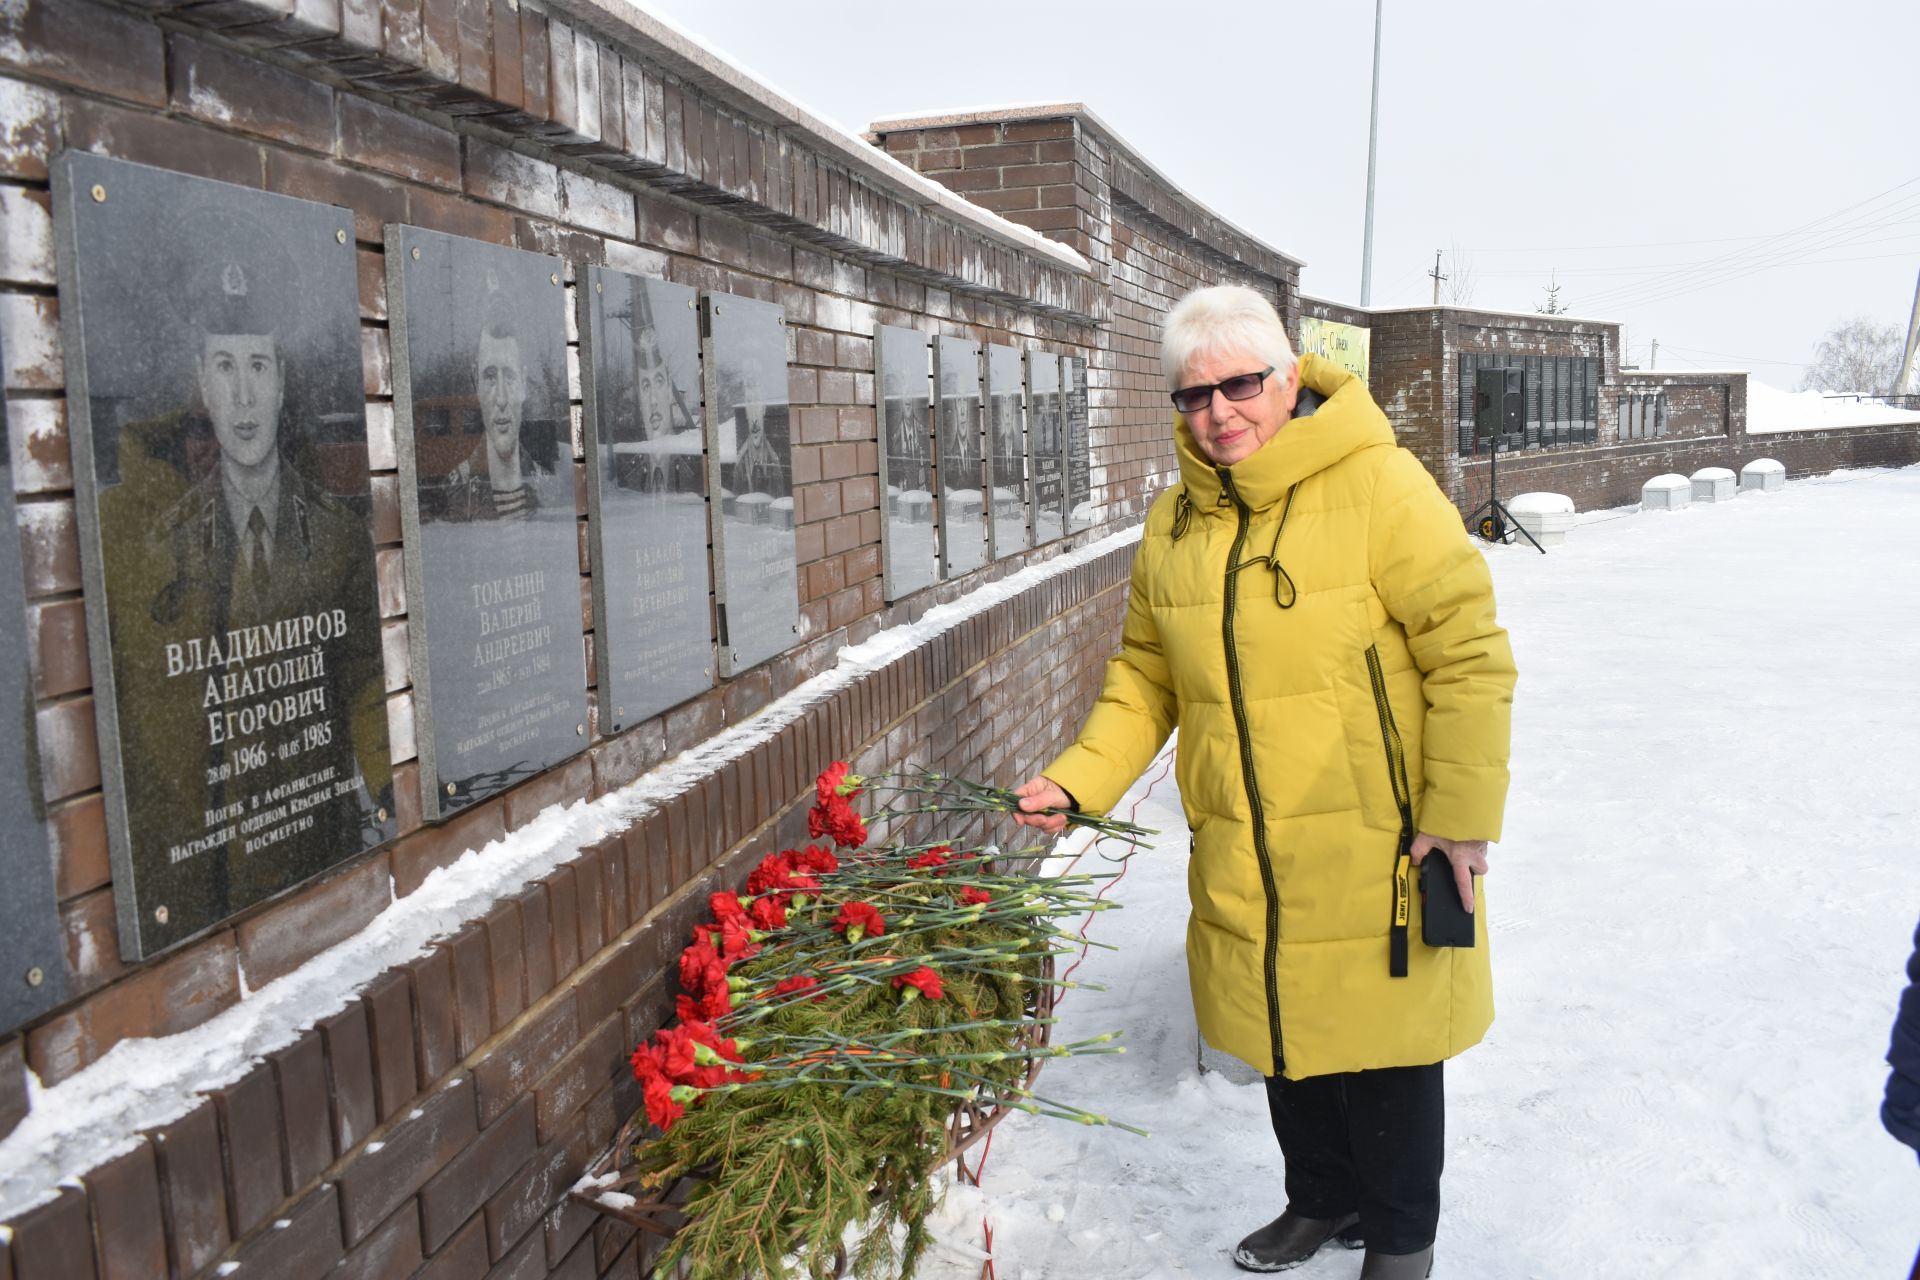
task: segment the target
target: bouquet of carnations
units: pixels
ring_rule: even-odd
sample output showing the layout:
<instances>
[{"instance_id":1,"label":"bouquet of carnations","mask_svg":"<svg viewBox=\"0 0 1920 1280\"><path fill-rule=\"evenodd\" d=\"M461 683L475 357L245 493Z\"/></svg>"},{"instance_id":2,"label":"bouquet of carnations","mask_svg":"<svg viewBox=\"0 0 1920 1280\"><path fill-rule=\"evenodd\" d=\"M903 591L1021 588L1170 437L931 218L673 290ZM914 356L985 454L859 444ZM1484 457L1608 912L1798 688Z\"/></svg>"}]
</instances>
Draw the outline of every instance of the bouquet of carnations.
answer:
<instances>
[{"instance_id":1,"label":"bouquet of carnations","mask_svg":"<svg viewBox=\"0 0 1920 1280\"><path fill-rule=\"evenodd\" d=\"M937 1198L934 1170L1010 1109L1103 1125L1108 1118L1040 1097L1031 1088L1043 1058L1120 1051L1114 1033L1071 1044L1051 1044L1052 998L1054 957L1087 944L1056 921L1109 906L1093 894L1095 875L1046 876L996 865L987 851L937 844L875 845L853 801L877 789L838 761L818 777L808 828L817 843L766 857L741 891L712 894L711 915L679 957L678 1021L633 1051L648 1126L621 1185L685 1213L659 1268L684 1263L696 1280L835 1276L844 1266L850 1233L857 1275L911 1277L928 1242L925 1221ZM1009 793L922 774L878 787L893 797L877 820L1012 808ZM1105 824L1129 839L1139 829Z\"/></svg>"}]
</instances>

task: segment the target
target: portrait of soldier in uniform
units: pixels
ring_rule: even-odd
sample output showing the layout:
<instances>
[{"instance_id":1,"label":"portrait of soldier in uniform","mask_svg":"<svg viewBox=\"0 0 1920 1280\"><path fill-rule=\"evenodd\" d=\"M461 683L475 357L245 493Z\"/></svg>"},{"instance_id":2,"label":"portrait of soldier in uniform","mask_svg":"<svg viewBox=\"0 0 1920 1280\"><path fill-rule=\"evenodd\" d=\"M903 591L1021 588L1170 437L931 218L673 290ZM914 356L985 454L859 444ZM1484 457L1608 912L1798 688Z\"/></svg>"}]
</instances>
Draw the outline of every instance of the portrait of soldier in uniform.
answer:
<instances>
[{"instance_id":1,"label":"portrait of soldier in uniform","mask_svg":"<svg viewBox=\"0 0 1920 1280\"><path fill-rule=\"evenodd\" d=\"M542 506L554 504L553 469L539 461L524 447L523 434L529 390L530 371L517 316L502 290L489 289L472 353L472 384L482 428L481 438L447 478L446 515L453 520L523 520Z\"/></svg>"}]
</instances>

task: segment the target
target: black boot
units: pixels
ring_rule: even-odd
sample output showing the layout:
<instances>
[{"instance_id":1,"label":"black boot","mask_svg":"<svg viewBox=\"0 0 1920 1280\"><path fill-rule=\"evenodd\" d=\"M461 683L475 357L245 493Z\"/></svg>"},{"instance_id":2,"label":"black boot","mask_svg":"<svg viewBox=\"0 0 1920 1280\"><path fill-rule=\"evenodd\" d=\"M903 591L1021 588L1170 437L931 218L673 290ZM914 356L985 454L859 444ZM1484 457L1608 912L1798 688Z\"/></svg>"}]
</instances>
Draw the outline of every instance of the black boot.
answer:
<instances>
[{"instance_id":1,"label":"black boot","mask_svg":"<svg viewBox=\"0 0 1920 1280\"><path fill-rule=\"evenodd\" d=\"M1424 1280L1432 1271L1434 1248L1430 1245L1413 1253L1395 1255L1379 1253L1369 1250L1365 1258L1360 1280Z\"/></svg>"},{"instance_id":2,"label":"black boot","mask_svg":"<svg viewBox=\"0 0 1920 1280\"><path fill-rule=\"evenodd\" d=\"M1244 1238L1236 1247L1232 1256L1237 1266L1247 1271L1272 1272L1294 1268L1307 1261L1331 1238L1347 1249L1363 1248L1364 1240L1359 1227L1357 1214L1348 1214L1336 1219L1318 1219L1297 1214L1289 1209L1272 1222Z\"/></svg>"}]
</instances>

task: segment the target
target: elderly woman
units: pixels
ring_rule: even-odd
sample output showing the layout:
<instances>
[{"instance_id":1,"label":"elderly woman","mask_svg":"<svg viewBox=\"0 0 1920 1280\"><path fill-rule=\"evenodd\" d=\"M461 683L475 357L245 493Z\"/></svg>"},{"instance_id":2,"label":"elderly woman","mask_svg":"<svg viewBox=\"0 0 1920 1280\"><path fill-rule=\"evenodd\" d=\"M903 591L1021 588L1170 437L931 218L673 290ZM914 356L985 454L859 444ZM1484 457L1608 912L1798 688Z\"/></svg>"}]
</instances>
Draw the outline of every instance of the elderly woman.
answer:
<instances>
[{"instance_id":1,"label":"elderly woman","mask_svg":"<svg viewBox=\"0 0 1920 1280\"><path fill-rule=\"evenodd\" d=\"M1179 726L1177 778L1192 837L1187 951L1194 1008L1205 1040L1262 1072L1285 1167L1286 1212L1239 1243L1232 1256L1243 1269L1274 1272L1302 1264L1329 1240L1366 1251L1363 1280L1412 1280L1431 1272L1443 1147L1442 1062L1479 1041L1493 1016L1484 911L1470 917L1471 945L1431 946L1423 939L1427 900L1413 889L1414 865L1443 854L1468 911L1503 813L1514 666L1484 560L1421 462L1402 448L1360 379L1310 354L1296 360L1276 311L1252 289L1216 286L1191 293L1169 315L1163 342L1181 481L1153 504L1135 560L1120 649L1078 741L1020 789L1023 824L1057 833L1066 809L1105 813Z\"/></svg>"}]
</instances>

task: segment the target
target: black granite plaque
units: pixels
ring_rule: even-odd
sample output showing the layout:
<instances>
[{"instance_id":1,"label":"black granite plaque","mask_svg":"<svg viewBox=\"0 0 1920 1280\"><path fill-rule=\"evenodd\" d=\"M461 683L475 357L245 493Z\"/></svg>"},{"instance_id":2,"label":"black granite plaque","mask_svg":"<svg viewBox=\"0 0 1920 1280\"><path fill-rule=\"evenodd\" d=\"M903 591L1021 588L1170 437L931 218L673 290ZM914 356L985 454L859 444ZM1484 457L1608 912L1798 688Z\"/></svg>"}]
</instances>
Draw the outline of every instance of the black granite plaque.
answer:
<instances>
[{"instance_id":1,"label":"black granite plaque","mask_svg":"<svg viewBox=\"0 0 1920 1280\"><path fill-rule=\"evenodd\" d=\"M893 601L933 584L940 574L934 519L929 342L925 334L909 329L879 324L875 331L876 382L883 425L879 433L881 473L885 486L882 528L884 588L887 601Z\"/></svg>"},{"instance_id":2,"label":"black granite plaque","mask_svg":"<svg viewBox=\"0 0 1920 1280\"><path fill-rule=\"evenodd\" d=\"M390 837L393 802L371 520L352 214L332 207L72 152L54 167L64 338L95 704L122 958L142 959Z\"/></svg>"},{"instance_id":3,"label":"black granite plaque","mask_svg":"<svg viewBox=\"0 0 1920 1280\"><path fill-rule=\"evenodd\" d=\"M0 1031L8 1031L66 999L66 971L36 750L35 707L25 655L32 645L27 633L18 537L0 538L0 663L0 700L14 729L0 738L0 869L8 888L0 897ZM10 450L0 450L0 529L17 529ZM4 402L0 402L0 436L5 434Z\"/></svg>"},{"instance_id":4,"label":"black granite plaque","mask_svg":"<svg viewBox=\"0 0 1920 1280\"><path fill-rule=\"evenodd\" d=\"M707 552L708 525L699 379L699 320L693 288L593 266L578 291L585 413L599 708L607 732L615 732L677 704L711 686L714 665Z\"/></svg>"},{"instance_id":5,"label":"black granite plaque","mask_svg":"<svg viewBox=\"0 0 1920 1280\"><path fill-rule=\"evenodd\" d=\"M978 568L987 563L988 552L982 435L982 402L979 345L966 339L942 336L935 341L935 382L939 398L935 424L937 442L940 544L942 577L951 578Z\"/></svg>"},{"instance_id":6,"label":"black granite plaque","mask_svg":"<svg viewBox=\"0 0 1920 1280\"><path fill-rule=\"evenodd\" d=\"M1065 533L1065 510L1064 453L1060 383L1062 357L1045 351L1026 352L1029 417L1029 464L1033 497L1033 531L1036 545L1056 540Z\"/></svg>"},{"instance_id":7,"label":"black granite plaque","mask_svg":"<svg viewBox=\"0 0 1920 1280\"><path fill-rule=\"evenodd\" d=\"M400 466L410 636L423 817L445 816L567 759L585 746L585 678L561 264L558 259L412 227L388 226L386 242L397 452Z\"/></svg>"},{"instance_id":8,"label":"black granite plaque","mask_svg":"<svg viewBox=\"0 0 1920 1280\"><path fill-rule=\"evenodd\" d=\"M1091 463L1087 363L1083 357L1066 356L1061 363L1063 434L1066 453L1065 475L1066 485L1067 531L1071 533L1090 528L1095 522L1096 512L1091 493Z\"/></svg>"},{"instance_id":9,"label":"black granite plaque","mask_svg":"<svg viewBox=\"0 0 1920 1280\"><path fill-rule=\"evenodd\" d=\"M995 559L1027 549L1032 545L1029 528L1029 486L1026 462L1022 354L1016 349L991 343L986 349L987 458L991 549Z\"/></svg>"},{"instance_id":10,"label":"black granite plaque","mask_svg":"<svg viewBox=\"0 0 1920 1280\"><path fill-rule=\"evenodd\" d=\"M789 401L783 312L779 306L732 295L712 293L705 295L707 340L703 370L709 428L708 456L716 598L721 614L720 672L727 677L739 674L795 645L800 633Z\"/></svg>"}]
</instances>

